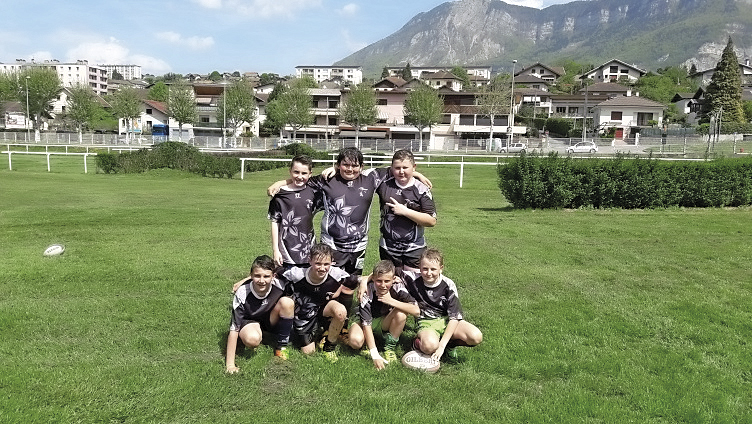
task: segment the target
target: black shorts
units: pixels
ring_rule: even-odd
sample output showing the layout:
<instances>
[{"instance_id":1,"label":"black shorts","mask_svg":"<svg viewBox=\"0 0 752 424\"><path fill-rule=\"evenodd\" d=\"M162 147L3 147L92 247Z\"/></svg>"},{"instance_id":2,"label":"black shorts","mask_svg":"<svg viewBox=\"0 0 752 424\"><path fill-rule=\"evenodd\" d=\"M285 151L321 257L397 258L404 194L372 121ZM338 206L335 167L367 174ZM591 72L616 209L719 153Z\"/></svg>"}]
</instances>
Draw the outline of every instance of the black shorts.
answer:
<instances>
[{"instance_id":1,"label":"black shorts","mask_svg":"<svg viewBox=\"0 0 752 424\"><path fill-rule=\"evenodd\" d=\"M405 253L393 253L382 247L379 248L380 254L380 260L390 260L397 269L405 266L416 269L420 269L420 259L426 247L419 248Z\"/></svg>"},{"instance_id":2,"label":"black shorts","mask_svg":"<svg viewBox=\"0 0 752 424\"><path fill-rule=\"evenodd\" d=\"M362 275L366 252L365 250L357 252L344 252L333 249L333 255L334 265L352 275Z\"/></svg>"},{"instance_id":3,"label":"black shorts","mask_svg":"<svg viewBox=\"0 0 752 424\"><path fill-rule=\"evenodd\" d=\"M316 340L316 336L322 333L329 325L331 318L323 316L323 311L326 305L318 305L304 297L296 298L294 325L294 330L299 339L302 347L308 345ZM349 316L352 312L351 306L353 302L353 294L340 294L335 300L345 306ZM343 327L347 329L347 321Z\"/></svg>"},{"instance_id":4,"label":"black shorts","mask_svg":"<svg viewBox=\"0 0 752 424\"><path fill-rule=\"evenodd\" d=\"M239 331L249 324L254 323L259 323L259 324L263 333L265 331L268 332L276 332L276 326L271 324L270 319L270 315L266 315L263 319L259 320L241 320Z\"/></svg>"}]
</instances>

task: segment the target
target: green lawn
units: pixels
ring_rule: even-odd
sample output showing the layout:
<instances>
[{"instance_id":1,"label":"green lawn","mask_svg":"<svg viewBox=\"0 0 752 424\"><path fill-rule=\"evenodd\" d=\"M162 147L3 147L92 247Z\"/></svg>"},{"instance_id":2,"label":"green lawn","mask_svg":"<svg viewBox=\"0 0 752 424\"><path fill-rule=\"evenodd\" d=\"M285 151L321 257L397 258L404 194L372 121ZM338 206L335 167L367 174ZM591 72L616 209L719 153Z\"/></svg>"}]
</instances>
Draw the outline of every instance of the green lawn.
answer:
<instances>
[{"instance_id":1,"label":"green lawn","mask_svg":"<svg viewBox=\"0 0 752 424\"><path fill-rule=\"evenodd\" d=\"M498 190L494 166L465 166L464 188L460 190L458 167L433 166L420 169L433 180L440 222L426 233L430 243L446 252L446 274L458 284L466 317L485 333L480 347L461 349L461 363L444 365L437 375L424 375L395 364L378 373L367 360L343 348L339 362L331 366L322 356L304 357L295 350L287 363L276 363L268 346L238 358L241 375L224 375L223 349L229 321L230 284L245 275L254 256L270 252L264 188L285 175L284 169L247 175L245 181L212 179L169 171L156 171L141 175L95 175L93 158L85 175L82 157L58 159L47 174L44 157L19 157L12 172L0 164L0 422L269 422L410 423L414 422L651 423L737 423L752 422L752 213L751 209L522 211L509 208ZM55 242L65 243L67 251L58 258L42 258L44 247ZM377 258L377 231L373 228L367 267Z\"/></svg>"}]
</instances>

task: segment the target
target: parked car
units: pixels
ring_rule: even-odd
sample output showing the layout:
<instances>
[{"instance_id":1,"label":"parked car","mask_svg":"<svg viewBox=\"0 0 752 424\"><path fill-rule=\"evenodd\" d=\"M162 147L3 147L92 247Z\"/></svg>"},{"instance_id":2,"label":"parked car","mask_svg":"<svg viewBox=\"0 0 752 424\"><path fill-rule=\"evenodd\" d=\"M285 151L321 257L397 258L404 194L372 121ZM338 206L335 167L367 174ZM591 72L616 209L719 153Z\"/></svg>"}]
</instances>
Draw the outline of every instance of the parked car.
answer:
<instances>
[{"instance_id":1,"label":"parked car","mask_svg":"<svg viewBox=\"0 0 752 424\"><path fill-rule=\"evenodd\" d=\"M570 154L573 153L594 153L598 151L598 146L594 142L590 141L583 142L579 142L572 146L567 147L566 152Z\"/></svg>"},{"instance_id":2,"label":"parked car","mask_svg":"<svg viewBox=\"0 0 752 424\"><path fill-rule=\"evenodd\" d=\"M505 153L518 153L525 152L528 146L524 143L512 143L507 146L503 146L500 150L500 152Z\"/></svg>"}]
</instances>

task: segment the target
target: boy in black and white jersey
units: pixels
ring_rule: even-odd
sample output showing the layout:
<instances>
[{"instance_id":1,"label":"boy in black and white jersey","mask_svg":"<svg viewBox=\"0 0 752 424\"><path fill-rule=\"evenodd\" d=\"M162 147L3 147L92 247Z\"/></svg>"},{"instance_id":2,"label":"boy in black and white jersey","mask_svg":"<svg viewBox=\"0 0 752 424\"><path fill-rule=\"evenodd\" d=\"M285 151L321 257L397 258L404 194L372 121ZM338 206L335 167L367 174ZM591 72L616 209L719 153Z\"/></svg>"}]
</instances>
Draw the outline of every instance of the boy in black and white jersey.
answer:
<instances>
[{"instance_id":1,"label":"boy in black and white jersey","mask_svg":"<svg viewBox=\"0 0 752 424\"><path fill-rule=\"evenodd\" d=\"M403 268L417 272L419 268L421 255L425 249L424 227L433 227L436 223L436 209L431 192L429 187L413 177L416 166L413 154L407 150L399 150L393 154L391 169L393 177L384 181L377 189L379 196L381 209L380 226L381 237L379 245L381 259L391 260L399 268Z\"/></svg>"},{"instance_id":2,"label":"boy in black and white jersey","mask_svg":"<svg viewBox=\"0 0 752 424\"><path fill-rule=\"evenodd\" d=\"M408 315L419 316L420 310L416 301L409 293L402 282L396 282L395 268L393 262L383 259L375 264L365 290L365 295L361 296L358 316L359 322L353 322L350 327L349 334L349 345L354 349L360 349L365 342L376 369L383 369L385 363L398 361L395 351L400 336L405 326ZM375 339L374 334L383 334L385 342L384 347L384 358L379 354Z\"/></svg>"},{"instance_id":3,"label":"boy in black and white jersey","mask_svg":"<svg viewBox=\"0 0 752 424\"><path fill-rule=\"evenodd\" d=\"M282 186L270 201L268 211L268 217L271 222L271 234L274 260L276 264L288 268L294 266L307 267L311 248L315 242L315 233L313 223L314 214L322 209L320 193L307 184L314 163L310 157L304 155L300 155L293 158L290 168L291 183Z\"/></svg>"},{"instance_id":4,"label":"boy in black and white jersey","mask_svg":"<svg viewBox=\"0 0 752 424\"><path fill-rule=\"evenodd\" d=\"M232 315L227 343L226 360L226 372L231 373L236 373L240 370L235 364L235 356L238 338L246 347L255 348L261 343L263 331L276 332L278 336L275 356L285 360L287 356L286 348L289 342L290 333L293 325L294 303L285 285L274 274L275 265L273 259L265 255L256 258L252 264L250 276L236 283L233 288L234 294L232 306Z\"/></svg>"},{"instance_id":5,"label":"boy in black and white jersey","mask_svg":"<svg viewBox=\"0 0 752 424\"><path fill-rule=\"evenodd\" d=\"M414 347L431 356L434 360L439 361L445 351L451 356L456 356L455 346L475 346L482 342L482 333L476 326L464 320L455 282L443 275L443 256L438 249L428 248L422 254L420 262L420 275L410 271L397 272L405 283L410 293L417 301L420 309L417 338Z\"/></svg>"}]
</instances>

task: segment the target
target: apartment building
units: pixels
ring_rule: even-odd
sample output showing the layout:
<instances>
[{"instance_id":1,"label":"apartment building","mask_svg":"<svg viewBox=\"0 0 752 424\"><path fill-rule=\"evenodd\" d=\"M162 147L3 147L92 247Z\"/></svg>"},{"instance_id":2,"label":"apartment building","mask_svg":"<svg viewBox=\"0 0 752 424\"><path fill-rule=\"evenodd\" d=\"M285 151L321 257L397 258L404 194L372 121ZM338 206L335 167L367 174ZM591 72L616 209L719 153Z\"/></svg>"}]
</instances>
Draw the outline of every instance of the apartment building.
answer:
<instances>
[{"instance_id":1,"label":"apartment building","mask_svg":"<svg viewBox=\"0 0 752 424\"><path fill-rule=\"evenodd\" d=\"M360 84L363 80L362 66L296 66L296 77L300 78L305 77L312 77L317 84L328 80L339 80L356 84Z\"/></svg>"},{"instance_id":2,"label":"apartment building","mask_svg":"<svg viewBox=\"0 0 752 424\"><path fill-rule=\"evenodd\" d=\"M129 64L125 65L109 64L100 64L99 67L104 68L107 72L108 78L112 78L113 72L117 72L122 76L124 80L128 80L141 79L142 77L141 66L137 65Z\"/></svg>"},{"instance_id":3,"label":"apartment building","mask_svg":"<svg viewBox=\"0 0 752 424\"><path fill-rule=\"evenodd\" d=\"M45 60L41 62L18 59L13 63L0 63L0 71L5 72L18 72L28 68L36 67L52 69L57 73L63 87L68 88L80 85L89 86L98 95L107 95L108 81L107 71L99 66L91 65L85 60L79 60L75 62L61 62L57 60Z\"/></svg>"}]
</instances>

